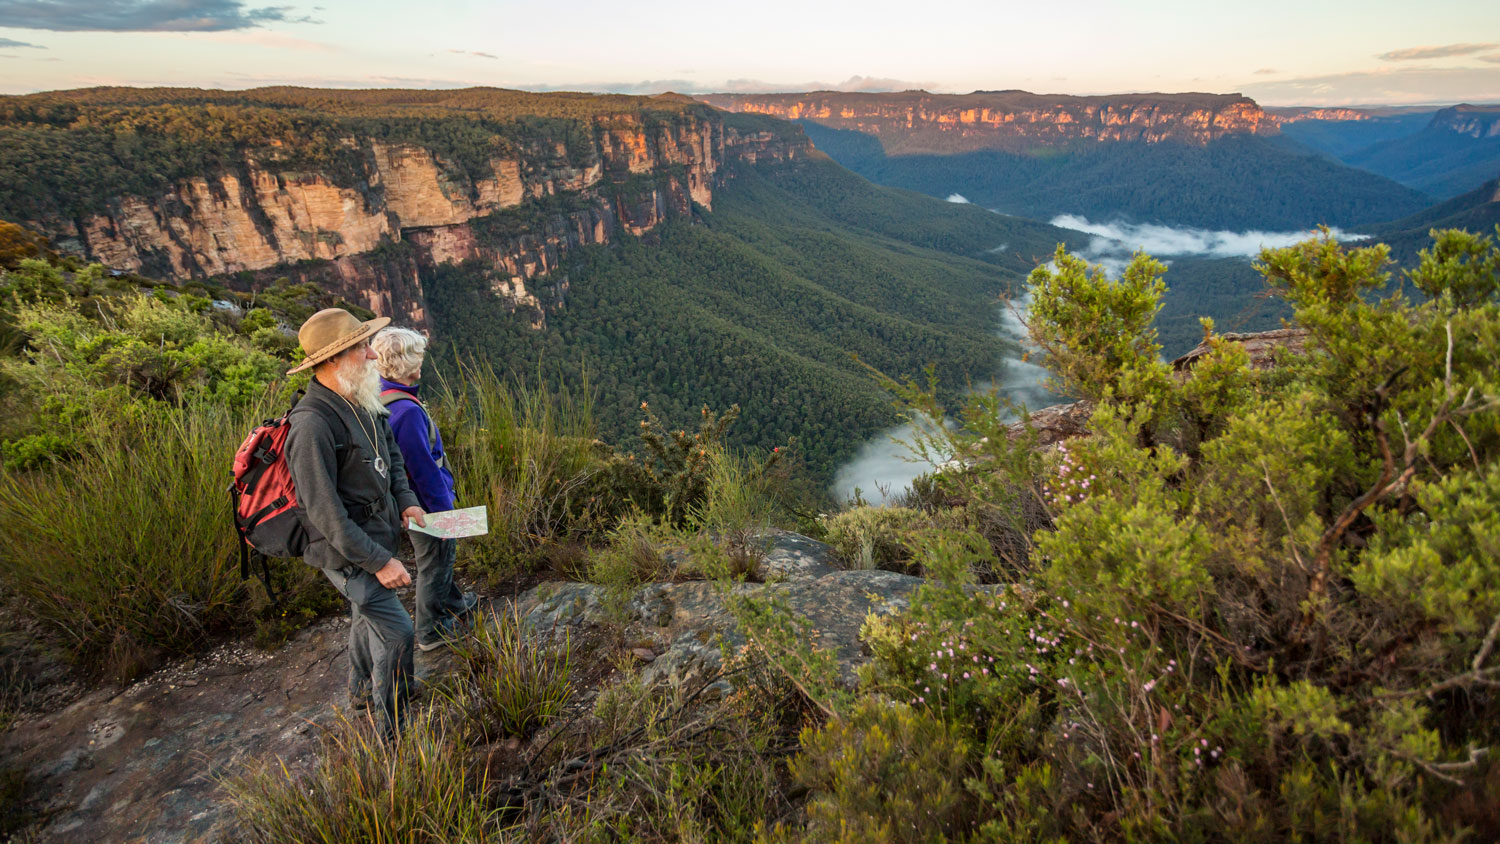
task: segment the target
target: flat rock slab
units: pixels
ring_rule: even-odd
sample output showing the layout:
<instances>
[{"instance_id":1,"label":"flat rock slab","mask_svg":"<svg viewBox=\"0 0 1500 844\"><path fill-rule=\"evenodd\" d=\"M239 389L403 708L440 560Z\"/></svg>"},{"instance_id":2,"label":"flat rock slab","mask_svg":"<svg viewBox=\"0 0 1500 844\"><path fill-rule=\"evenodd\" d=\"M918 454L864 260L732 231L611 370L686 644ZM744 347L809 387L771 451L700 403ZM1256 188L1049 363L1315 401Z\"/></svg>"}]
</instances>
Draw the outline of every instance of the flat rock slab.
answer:
<instances>
[{"instance_id":1,"label":"flat rock slab","mask_svg":"<svg viewBox=\"0 0 1500 844\"><path fill-rule=\"evenodd\" d=\"M727 587L704 581L646 584L623 601L611 602L606 587L583 583L543 583L517 600L531 625L542 631L561 631L593 625L617 624L638 630L652 638L654 657L642 671L643 681L691 687L716 672L722 663L722 644L736 649L747 641L725 603L728 595L768 599L807 622L813 646L833 652L844 682L853 685L856 668L869 659L858 637L868 613L895 613L907 608L910 594L924 581L918 578L882 570L840 570L835 564L830 547L795 533L777 532L762 568L766 583L742 583Z\"/></svg>"},{"instance_id":2,"label":"flat rock slab","mask_svg":"<svg viewBox=\"0 0 1500 844\"><path fill-rule=\"evenodd\" d=\"M130 686L94 690L58 712L25 718L0 737L0 768L27 770L29 806L47 817L35 842L64 842L173 844L217 840L232 826L232 812L216 778L242 771L247 760L282 758L290 770L308 770L315 760L320 729L338 717L336 709L347 702L346 618L332 618L313 624L273 653L234 643L163 669ZM419 678L433 662L421 653L416 657Z\"/></svg>"}]
</instances>

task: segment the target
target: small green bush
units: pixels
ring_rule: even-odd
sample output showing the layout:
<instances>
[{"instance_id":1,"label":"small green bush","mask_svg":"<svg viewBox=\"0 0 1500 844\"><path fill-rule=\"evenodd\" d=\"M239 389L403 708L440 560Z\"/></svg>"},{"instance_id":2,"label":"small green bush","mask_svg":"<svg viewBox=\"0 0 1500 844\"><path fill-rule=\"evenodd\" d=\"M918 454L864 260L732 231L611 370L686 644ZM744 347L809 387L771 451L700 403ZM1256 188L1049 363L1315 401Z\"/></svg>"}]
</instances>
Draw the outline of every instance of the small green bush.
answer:
<instances>
[{"instance_id":1,"label":"small green bush","mask_svg":"<svg viewBox=\"0 0 1500 844\"><path fill-rule=\"evenodd\" d=\"M926 522L926 516L919 510L903 507L859 506L831 516L822 521L827 541L851 569L901 568L912 559L912 549L905 543L907 532Z\"/></svg>"},{"instance_id":2,"label":"small green bush","mask_svg":"<svg viewBox=\"0 0 1500 844\"><path fill-rule=\"evenodd\" d=\"M661 545L666 532L659 528L650 517L637 514L625 518L610 532L607 544L592 551L589 556L588 581L608 587L613 599L622 600L637 587L646 583L668 579L673 572Z\"/></svg>"},{"instance_id":3,"label":"small green bush","mask_svg":"<svg viewBox=\"0 0 1500 844\"><path fill-rule=\"evenodd\" d=\"M790 766L795 779L814 793L807 805L807 838L845 844L915 842L959 840L974 810L974 799L960 786L968 768L969 744L927 710L872 696L860 700L846 718L833 719L819 729L806 728L802 736L802 750Z\"/></svg>"},{"instance_id":4,"label":"small green bush","mask_svg":"<svg viewBox=\"0 0 1500 844\"><path fill-rule=\"evenodd\" d=\"M642 685L637 676L627 675L601 690L592 712L594 722L582 734L587 750L573 755L593 759L598 771L568 802L579 811L552 812L529 830L533 840L584 841L624 841L753 842L759 827L788 811L781 784L786 733L773 722L776 712L755 708L737 696L706 703L689 703L680 691ZM751 682L748 676L740 675L739 684Z\"/></svg>"},{"instance_id":5,"label":"small green bush","mask_svg":"<svg viewBox=\"0 0 1500 844\"><path fill-rule=\"evenodd\" d=\"M690 508L688 523L717 540L727 564L727 576L736 579L759 580L759 567L769 550L770 532L778 502L767 472L779 454L775 452L756 466L752 460L742 458L720 446L711 450L703 501Z\"/></svg>"},{"instance_id":6,"label":"small green bush","mask_svg":"<svg viewBox=\"0 0 1500 844\"><path fill-rule=\"evenodd\" d=\"M914 537L918 532L955 526L963 522L962 515L943 510L928 512L906 507L866 505L852 508L820 520L827 540L841 559L851 569L884 569L901 572L920 572L920 566L916 564L916 544Z\"/></svg>"}]
</instances>

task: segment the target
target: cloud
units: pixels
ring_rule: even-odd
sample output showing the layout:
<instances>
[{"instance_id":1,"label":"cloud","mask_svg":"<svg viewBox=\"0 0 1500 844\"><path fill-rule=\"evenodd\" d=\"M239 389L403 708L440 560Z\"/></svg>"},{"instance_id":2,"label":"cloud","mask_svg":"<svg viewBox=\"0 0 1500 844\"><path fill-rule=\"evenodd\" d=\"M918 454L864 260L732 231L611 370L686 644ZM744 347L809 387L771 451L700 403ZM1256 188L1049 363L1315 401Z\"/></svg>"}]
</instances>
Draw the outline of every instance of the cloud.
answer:
<instances>
[{"instance_id":1,"label":"cloud","mask_svg":"<svg viewBox=\"0 0 1500 844\"><path fill-rule=\"evenodd\" d=\"M1479 61L1490 63L1500 64L1500 54L1493 54L1491 55L1481 56L1477 57Z\"/></svg>"},{"instance_id":2,"label":"cloud","mask_svg":"<svg viewBox=\"0 0 1500 844\"><path fill-rule=\"evenodd\" d=\"M340 53L343 48L334 45L297 38L263 30L239 31L184 34L182 37L208 40L216 42L241 44L306 52Z\"/></svg>"},{"instance_id":3,"label":"cloud","mask_svg":"<svg viewBox=\"0 0 1500 844\"><path fill-rule=\"evenodd\" d=\"M1118 276L1138 248L1158 258L1192 255L1220 258L1248 258L1257 256L1262 248L1284 247L1306 240L1314 233L1310 230L1287 232L1209 230L1156 224L1135 224L1122 222L1098 223L1077 215L1060 215L1049 221L1052 225L1093 235L1088 246L1079 252L1090 261L1102 265L1111 276ZM1358 239L1363 236L1349 234L1334 228L1333 233L1340 240Z\"/></svg>"},{"instance_id":4,"label":"cloud","mask_svg":"<svg viewBox=\"0 0 1500 844\"><path fill-rule=\"evenodd\" d=\"M775 83L752 79L730 79L720 83L702 83L683 78L647 80L638 81L584 82L558 84L534 84L514 86L522 90L541 92L562 91L580 91L637 95L651 95L672 92L683 94L798 92L820 90L833 90L849 92L876 92L924 88L930 90L936 86L932 83L919 83L887 78L866 77L856 75L837 83L814 81L795 83Z\"/></svg>"},{"instance_id":5,"label":"cloud","mask_svg":"<svg viewBox=\"0 0 1500 844\"><path fill-rule=\"evenodd\" d=\"M498 59L498 56L487 52L453 49L448 49L443 52L450 54L467 55L490 59Z\"/></svg>"},{"instance_id":6,"label":"cloud","mask_svg":"<svg viewBox=\"0 0 1500 844\"><path fill-rule=\"evenodd\" d=\"M970 200L956 192L949 195L946 199L947 202L958 204L970 204Z\"/></svg>"},{"instance_id":7,"label":"cloud","mask_svg":"<svg viewBox=\"0 0 1500 844\"><path fill-rule=\"evenodd\" d=\"M1278 73L1278 70L1271 68L1261 68L1254 71L1254 75L1270 75Z\"/></svg>"},{"instance_id":8,"label":"cloud","mask_svg":"<svg viewBox=\"0 0 1500 844\"><path fill-rule=\"evenodd\" d=\"M45 49L44 46L18 41L12 39L0 37L0 49L20 48Z\"/></svg>"},{"instance_id":9,"label":"cloud","mask_svg":"<svg viewBox=\"0 0 1500 844\"><path fill-rule=\"evenodd\" d=\"M891 78L854 75L838 83L819 81L810 81L798 83L775 83L752 79L727 79L722 87L701 89L699 93L768 93L828 90L847 92L865 92L870 93L919 89L930 90L941 86L930 82L916 82Z\"/></svg>"},{"instance_id":10,"label":"cloud","mask_svg":"<svg viewBox=\"0 0 1500 844\"><path fill-rule=\"evenodd\" d=\"M1390 62L1407 61L1453 57L1473 54L1490 50L1500 46L1500 41L1489 43L1465 43L1437 46L1422 46L1392 51L1378 55L1377 59Z\"/></svg>"},{"instance_id":11,"label":"cloud","mask_svg":"<svg viewBox=\"0 0 1500 844\"><path fill-rule=\"evenodd\" d=\"M357 89L380 88L457 89L473 87L479 83L469 80L383 75L345 76L260 74L229 71L221 77L207 79L202 83L203 87L221 88L233 90L270 86L296 86L320 88ZM114 86L167 86L181 83L152 79L129 79L110 81L81 80L79 84L87 86L109 85Z\"/></svg>"},{"instance_id":12,"label":"cloud","mask_svg":"<svg viewBox=\"0 0 1500 844\"><path fill-rule=\"evenodd\" d=\"M58 31L96 31L209 32L252 28L267 23L316 23L309 17L296 15L291 6L275 6L248 8L239 0L0 0L0 19L6 27Z\"/></svg>"},{"instance_id":13,"label":"cloud","mask_svg":"<svg viewBox=\"0 0 1500 844\"><path fill-rule=\"evenodd\" d=\"M1336 74L1244 83L1234 86L1263 105L1317 105L1448 104L1466 101L1493 102L1500 98L1500 67L1444 68L1413 66L1395 66Z\"/></svg>"},{"instance_id":14,"label":"cloud","mask_svg":"<svg viewBox=\"0 0 1500 844\"><path fill-rule=\"evenodd\" d=\"M683 79L669 79L667 80L645 80L637 82L599 82L556 84L531 84L512 86L518 89L540 93L551 92L589 92L637 95L653 95L667 92L688 93L698 93L703 91L695 82Z\"/></svg>"},{"instance_id":15,"label":"cloud","mask_svg":"<svg viewBox=\"0 0 1500 844\"><path fill-rule=\"evenodd\" d=\"M855 75L834 86L834 90L850 92L875 92L898 91L918 89L930 89L938 86L930 82L915 82L893 78L879 77L870 77Z\"/></svg>"}]
</instances>

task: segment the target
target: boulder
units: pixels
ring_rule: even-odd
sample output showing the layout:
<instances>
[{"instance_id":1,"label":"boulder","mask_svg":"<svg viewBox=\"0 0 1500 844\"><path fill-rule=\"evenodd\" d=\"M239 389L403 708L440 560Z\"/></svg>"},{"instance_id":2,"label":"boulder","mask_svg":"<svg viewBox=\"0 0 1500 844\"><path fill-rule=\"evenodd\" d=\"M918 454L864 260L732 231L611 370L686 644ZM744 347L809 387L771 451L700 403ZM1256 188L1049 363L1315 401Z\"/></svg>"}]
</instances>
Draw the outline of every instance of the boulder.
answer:
<instances>
[{"instance_id":1,"label":"boulder","mask_svg":"<svg viewBox=\"0 0 1500 844\"><path fill-rule=\"evenodd\" d=\"M868 613L892 613L907 609L910 595L922 581L915 577L882 570L841 570L835 563L831 547L795 533L778 531L770 535L770 549L760 569L764 582L727 585L704 581L650 583L637 588L627 599L611 601L605 587L583 583L543 583L517 601L529 624L541 634L554 636L592 626L620 625L652 641L652 658L641 671L644 682L693 688L720 669L724 646L734 650L747 642L725 600L731 595L772 599L808 623L815 647L832 651L844 683L855 683L855 669L869 659L858 635Z\"/></svg>"}]
</instances>

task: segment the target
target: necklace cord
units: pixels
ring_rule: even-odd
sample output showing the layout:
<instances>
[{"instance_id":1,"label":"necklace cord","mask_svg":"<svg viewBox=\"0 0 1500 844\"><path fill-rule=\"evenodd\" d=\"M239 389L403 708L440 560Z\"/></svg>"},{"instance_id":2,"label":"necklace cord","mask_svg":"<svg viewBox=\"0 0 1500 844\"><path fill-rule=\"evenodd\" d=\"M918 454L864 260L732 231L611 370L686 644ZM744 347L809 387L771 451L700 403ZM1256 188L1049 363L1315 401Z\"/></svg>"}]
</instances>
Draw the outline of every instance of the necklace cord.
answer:
<instances>
[{"instance_id":1,"label":"necklace cord","mask_svg":"<svg viewBox=\"0 0 1500 844\"><path fill-rule=\"evenodd\" d=\"M385 462L379 451L379 447L375 444L373 433L366 428L358 408L346 397L341 394L337 393L349 407L354 416L361 432L365 437L373 453L372 462L380 476L385 479L386 474L382 469ZM378 430L378 424L373 426Z\"/></svg>"}]
</instances>

